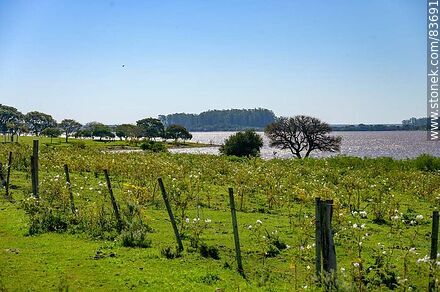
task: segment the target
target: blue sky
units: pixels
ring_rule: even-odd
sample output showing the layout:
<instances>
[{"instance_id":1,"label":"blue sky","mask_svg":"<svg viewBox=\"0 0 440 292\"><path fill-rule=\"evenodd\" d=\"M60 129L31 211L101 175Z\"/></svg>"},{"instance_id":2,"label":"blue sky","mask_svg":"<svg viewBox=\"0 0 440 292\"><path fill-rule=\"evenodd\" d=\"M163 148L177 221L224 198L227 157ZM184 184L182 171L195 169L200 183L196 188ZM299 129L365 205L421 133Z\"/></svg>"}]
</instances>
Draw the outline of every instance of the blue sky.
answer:
<instances>
[{"instance_id":1,"label":"blue sky","mask_svg":"<svg viewBox=\"0 0 440 292\"><path fill-rule=\"evenodd\" d=\"M158 1L40 0L36 1L0 0L0 103L14 106L23 112L37 110L52 114L56 119L73 118L83 123L94 120L106 123L133 122L144 117L177 112L197 113L209 109L248 108L263 107L271 109L278 115L289 116L299 114L313 115L331 123L399 123L405 118L425 115L426 78L425 1L403 0L337 1L228 0L208 1Z\"/></svg>"}]
</instances>

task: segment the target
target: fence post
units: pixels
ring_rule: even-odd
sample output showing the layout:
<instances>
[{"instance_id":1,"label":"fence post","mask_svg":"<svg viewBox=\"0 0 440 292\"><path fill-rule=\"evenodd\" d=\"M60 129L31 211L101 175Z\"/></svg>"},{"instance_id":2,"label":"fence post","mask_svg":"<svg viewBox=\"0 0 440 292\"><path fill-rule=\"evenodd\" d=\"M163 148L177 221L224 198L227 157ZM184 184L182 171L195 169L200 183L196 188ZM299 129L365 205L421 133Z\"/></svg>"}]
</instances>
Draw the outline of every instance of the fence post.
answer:
<instances>
[{"instance_id":1,"label":"fence post","mask_svg":"<svg viewBox=\"0 0 440 292\"><path fill-rule=\"evenodd\" d=\"M4 178L3 171L3 165L1 161L0 163L0 177L1 185L2 187L6 185L6 182Z\"/></svg>"},{"instance_id":2,"label":"fence post","mask_svg":"<svg viewBox=\"0 0 440 292\"><path fill-rule=\"evenodd\" d=\"M12 165L12 152L9 152L8 163L7 171L6 182L6 197L9 197L9 193L10 177L10 173Z\"/></svg>"},{"instance_id":3,"label":"fence post","mask_svg":"<svg viewBox=\"0 0 440 292\"><path fill-rule=\"evenodd\" d=\"M108 189L109 191L110 197L114 212L117 222L117 229L119 233L122 231L122 226L123 226L117 203L113 193L110 180L107 169L105 169L104 172L105 177L107 184Z\"/></svg>"},{"instance_id":4,"label":"fence post","mask_svg":"<svg viewBox=\"0 0 440 292\"><path fill-rule=\"evenodd\" d=\"M31 158L31 163L33 164L34 178L34 186L33 188L34 192L34 196L37 198L39 198L39 152L39 140L33 140L33 161Z\"/></svg>"},{"instance_id":5,"label":"fence post","mask_svg":"<svg viewBox=\"0 0 440 292\"><path fill-rule=\"evenodd\" d=\"M336 286L336 257L335 248L331 226L332 217L333 209L333 200L327 200L322 202L321 207L322 237L321 235L322 241L323 269L325 273L325 278L330 277L329 281L326 285Z\"/></svg>"},{"instance_id":6,"label":"fence post","mask_svg":"<svg viewBox=\"0 0 440 292\"><path fill-rule=\"evenodd\" d=\"M229 197L231 213L233 229L234 239L235 244L236 258L238 270L238 271L244 278L244 272L242 264L241 253L239 240L238 227L236 215L236 211L234 198L233 189L229 187Z\"/></svg>"},{"instance_id":7,"label":"fence post","mask_svg":"<svg viewBox=\"0 0 440 292\"><path fill-rule=\"evenodd\" d=\"M177 226L168 198L162 179L159 176L158 180L159 186L161 190L164 202L165 202L166 207L173 229L176 239L178 245L178 249L180 252L184 249L183 245Z\"/></svg>"},{"instance_id":8,"label":"fence post","mask_svg":"<svg viewBox=\"0 0 440 292\"><path fill-rule=\"evenodd\" d=\"M430 258L433 263L437 258L438 246L439 219L439 211L433 211L432 233L431 238L431 247ZM432 270L429 276L429 285L428 290L431 291L435 291L436 287L435 278L433 274Z\"/></svg>"},{"instance_id":9,"label":"fence post","mask_svg":"<svg viewBox=\"0 0 440 292\"><path fill-rule=\"evenodd\" d=\"M67 185L69 193L71 208L72 213L75 214L76 214L74 202L74 198L72 190L70 178L68 166L67 164L64 164L64 169L66 180Z\"/></svg>"},{"instance_id":10,"label":"fence post","mask_svg":"<svg viewBox=\"0 0 440 292\"><path fill-rule=\"evenodd\" d=\"M322 247L321 242L322 232L321 211L321 202L320 198L316 197L315 200L316 205L315 206L315 252L316 256L315 263L316 277L318 282L320 282L321 278L321 271L322 267L321 262L321 253Z\"/></svg>"},{"instance_id":11,"label":"fence post","mask_svg":"<svg viewBox=\"0 0 440 292\"><path fill-rule=\"evenodd\" d=\"M35 173L35 169L34 156L31 156L30 159L31 176L32 188L32 194L34 198L38 199L38 193L36 185Z\"/></svg>"}]
</instances>

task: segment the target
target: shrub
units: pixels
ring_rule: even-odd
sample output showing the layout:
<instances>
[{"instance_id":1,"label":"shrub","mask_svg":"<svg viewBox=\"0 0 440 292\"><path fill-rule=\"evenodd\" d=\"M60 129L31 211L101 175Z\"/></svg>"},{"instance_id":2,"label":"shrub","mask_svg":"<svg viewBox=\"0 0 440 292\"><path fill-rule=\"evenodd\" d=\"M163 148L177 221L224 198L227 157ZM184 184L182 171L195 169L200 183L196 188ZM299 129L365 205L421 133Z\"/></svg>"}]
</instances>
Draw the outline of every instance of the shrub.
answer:
<instances>
[{"instance_id":1,"label":"shrub","mask_svg":"<svg viewBox=\"0 0 440 292\"><path fill-rule=\"evenodd\" d=\"M151 140L146 140L140 144L140 147L142 150L154 152L166 152L168 151L166 146L165 143Z\"/></svg>"},{"instance_id":2,"label":"shrub","mask_svg":"<svg viewBox=\"0 0 440 292\"><path fill-rule=\"evenodd\" d=\"M241 157L245 156L248 157L254 157L259 156L260 150L263 145L263 140L255 131L251 130L247 130L243 132L238 132L235 134L230 136L220 148L220 152L225 155L233 155Z\"/></svg>"},{"instance_id":3,"label":"shrub","mask_svg":"<svg viewBox=\"0 0 440 292\"><path fill-rule=\"evenodd\" d=\"M170 246L166 246L161 250L161 254L166 258L168 259L172 259L176 258L181 257L181 255L177 248L174 248Z\"/></svg>"},{"instance_id":4,"label":"shrub","mask_svg":"<svg viewBox=\"0 0 440 292\"><path fill-rule=\"evenodd\" d=\"M211 258L213 259L218 260L220 259L219 252L217 248L213 246L209 246L205 243L202 243L199 248L199 251L202 256L206 258Z\"/></svg>"},{"instance_id":5,"label":"shrub","mask_svg":"<svg viewBox=\"0 0 440 292\"><path fill-rule=\"evenodd\" d=\"M427 171L436 171L440 170L440 158L437 158L427 154L423 154L414 159L414 161L415 165L418 170Z\"/></svg>"}]
</instances>

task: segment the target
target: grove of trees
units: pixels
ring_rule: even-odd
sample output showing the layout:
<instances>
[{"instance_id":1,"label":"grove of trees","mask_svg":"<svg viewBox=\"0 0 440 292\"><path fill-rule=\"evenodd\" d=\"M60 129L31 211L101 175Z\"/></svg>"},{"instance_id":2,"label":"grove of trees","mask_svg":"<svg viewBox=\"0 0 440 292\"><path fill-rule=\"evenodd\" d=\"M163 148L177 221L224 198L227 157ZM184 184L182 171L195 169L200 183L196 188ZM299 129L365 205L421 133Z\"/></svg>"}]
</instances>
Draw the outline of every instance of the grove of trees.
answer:
<instances>
[{"instance_id":1,"label":"grove of trees","mask_svg":"<svg viewBox=\"0 0 440 292\"><path fill-rule=\"evenodd\" d=\"M272 111L267 109L258 108L256 109L241 109L219 110L212 110L196 114L178 113L158 116L159 118L166 126L176 124L180 125L186 128L190 131L232 131L250 129L263 129L275 120L275 115Z\"/></svg>"},{"instance_id":2,"label":"grove of trees","mask_svg":"<svg viewBox=\"0 0 440 292\"><path fill-rule=\"evenodd\" d=\"M98 122L90 122L84 125L73 119L63 119L59 124L51 115L37 111L33 111L23 114L15 108L10 106L0 104L0 133L4 135L5 142L8 136L11 142L14 142L14 137L18 138L21 134L28 133L37 136L43 135L52 138L58 137L64 134L66 143L68 143L68 138L72 136L79 138L99 138L99 140L108 139L112 139L117 136L121 139L135 139L144 138L151 139L156 138L171 139L177 142L178 139L187 140L192 139L192 136L186 128L180 125L175 124L165 127L161 120L154 118L145 118L137 121L136 125L132 124L124 124L113 126L112 127Z\"/></svg>"}]
</instances>

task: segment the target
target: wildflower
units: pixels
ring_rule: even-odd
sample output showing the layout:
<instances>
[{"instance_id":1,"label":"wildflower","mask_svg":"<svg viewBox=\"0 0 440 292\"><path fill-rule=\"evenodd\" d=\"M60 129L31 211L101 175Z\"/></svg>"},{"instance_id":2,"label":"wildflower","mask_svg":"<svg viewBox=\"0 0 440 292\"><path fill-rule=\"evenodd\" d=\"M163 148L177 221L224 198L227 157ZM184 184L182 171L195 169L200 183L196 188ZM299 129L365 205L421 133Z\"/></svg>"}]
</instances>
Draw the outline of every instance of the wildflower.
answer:
<instances>
[{"instance_id":1,"label":"wildflower","mask_svg":"<svg viewBox=\"0 0 440 292\"><path fill-rule=\"evenodd\" d=\"M249 225L248 228L249 230L252 229L252 225Z\"/></svg>"},{"instance_id":2,"label":"wildflower","mask_svg":"<svg viewBox=\"0 0 440 292\"><path fill-rule=\"evenodd\" d=\"M205 219L205 223L211 223L211 219Z\"/></svg>"},{"instance_id":3,"label":"wildflower","mask_svg":"<svg viewBox=\"0 0 440 292\"><path fill-rule=\"evenodd\" d=\"M409 252L415 252L416 249L413 247L409 249Z\"/></svg>"},{"instance_id":4,"label":"wildflower","mask_svg":"<svg viewBox=\"0 0 440 292\"><path fill-rule=\"evenodd\" d=\"M419 220L423 220L424 216L423 218L423 215L417 215L416 218L416 220L421 221Z\"/></svg>"},{"instance_id":5,"label":"wildflower","mask_svg":"<svg viewBox=\"0 0 440 292\"><path fill-rule=\"evenodd\" d=\"M186 223L189 223L190 221L191 220L187 217L185 220Z\"/></svg>"},{"instance_id":6,"label":"wildflower","mask_svg":"<svg viewBox=\"0 0 440 292\"><path fill-rule=\"evenodd\" d=\"M359 213L356 211L352 211L352 215L355 216Z\"/></svg>"},{"instance_id":7,"label":"wildflower","mask_svg":"<svg viewBox=\"0 0 440 292\"><path fill-rule=\"evenodd\" d=\"M367 226L365 224L361 224L360 228L363 229Z\"/></svg>"},{"instance_id":8,"label":"wildflower","mask_svg":"<svg viewBox=\"0 0 440 292\"><path fill-rule=\"evenodd\" d=\"M399 216L397 215L395 215L391 217L391 220L397 221L399 218Z\"/></svg>"},{"instance_id":9,"label":"wildflower","mask_svg":"<svg viewBox=\"0 0 440 292\"><path fill-rule=\"evenodd\" d=\"M288 249L292 246L286 244L286 249Z\"/></svg>"},{"instance_id":10,"label":"wildflower","mask_svg":"<svg viewBox=\"0 0 440 292\"><path fill-rule=\"evenodd\" d=\"M310 270L312 268L308 265L306 266L307 270Z\"/></svg>"},{"instance_id":11,"label":"wildflower","mask_svg":"<svg viewBox=\"0 0 440 292\"><path fill-rule=\"evenodd\" d=\"M259 220L256 220L257 225L258 224L262 224L262 221L258 219Z\"/></svg>"},{"instance_id":12,"label":"wildflower","mask_svg":"<svg viewBox=\"0 0 440 292\"><path fill-rule=\"evenodd\" d=\"M340 270L342 271L340 272L345 272L345 268L342 267Z\"/></svg>"},{"instance_id":13,"label":"wildflower","mask_svg":"<svg viewBox=\"0 0 440 292\"><path fill-rule=\"evenodd\" d=\"M359 227L358 226L355 222L352 227L355 229Z\"/></svg>"},{"instance_id":14,"label":"wildflower","mask_svg":"<svg viewBox=\"0 0 440 292\"><path fill-rule=\"evenodd\" d=\"M365 211L360 211L359 213L361 217L362 218L366 218L367 216L367 212Z\"/></svg>"},{"instance_id":15,"label":"wildflower","mask_svg":"<svg viewBox=\"0 0 440 292\"><path fill-rule=\"evenodd\" d=\"M359 268L360 266L361 265L357 262L354 262L353 265L354 267Z\"/></svg>"}]
</instances>

